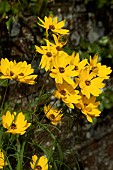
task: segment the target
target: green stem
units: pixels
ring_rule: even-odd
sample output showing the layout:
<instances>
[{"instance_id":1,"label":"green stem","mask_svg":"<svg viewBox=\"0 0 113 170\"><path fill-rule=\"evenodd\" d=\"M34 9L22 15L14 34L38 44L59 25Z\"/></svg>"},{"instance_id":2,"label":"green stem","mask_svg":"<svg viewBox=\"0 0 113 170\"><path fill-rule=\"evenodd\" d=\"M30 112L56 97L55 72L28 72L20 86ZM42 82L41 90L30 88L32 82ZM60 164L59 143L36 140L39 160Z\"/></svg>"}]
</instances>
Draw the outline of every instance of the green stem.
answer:
<instances>
[{"instance_id":1,"label":"green stem","mask_svg":"<svg viewBox=\"0 0 113 170\"><path fill-rule=\"evenodd\" d=\"M8 84L5 90L3 98L1 105L1 108L0 108L2 111L4 104L5 100L8 88L9 83L9 79L8 82Z\"/></svg>"},{"instance_id":2,"label":"green stem","mask_svg":"<svg viewBox=\"0 0 113 170\"><path fill-rule=\"evenodd\" d=\"M22 147L19 141L19 136L17 139L17 170L22 170L23 168L22 164L23 162L23 158L24 148L26 143L25 140L22 144Z\"/></svg>"}]
</instances>

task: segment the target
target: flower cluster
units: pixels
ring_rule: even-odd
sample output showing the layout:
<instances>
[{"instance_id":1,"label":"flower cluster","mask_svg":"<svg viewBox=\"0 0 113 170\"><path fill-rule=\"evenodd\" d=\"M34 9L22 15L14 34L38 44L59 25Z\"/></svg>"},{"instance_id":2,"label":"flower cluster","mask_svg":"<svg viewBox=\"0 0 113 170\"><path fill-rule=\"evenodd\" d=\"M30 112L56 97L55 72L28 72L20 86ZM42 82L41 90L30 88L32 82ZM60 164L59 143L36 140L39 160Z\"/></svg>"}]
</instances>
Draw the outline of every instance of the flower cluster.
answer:
<instances>
[{"instance_id":1,"label":"flower cluster","mask_svg":"<svg viewBox=\"0 0 113 170\"><path fill-rule=\"evenodd\" d=\"M69 30L61 28L65 25L65 20L59 22L57 17L53 18L50 15L48 19L47 17L44 18L45 22L43 22L39 17L39 19L41 23L37 23L46 29L46 39L49 35L49 30L53 32L55 34L52 34L53 39L54 43L50 42L47 38L46 40L45 38L46 46L42 46L40 47L36 46L36 51L42 54L42 59L40 63L41 68L45 68L46 71L51 71L51 77L54 77L55 68L54 63L56 66L56 72L58 68L58 65L56 57L59 52L59 56L62 55L67 60L68 56L65 52L62 51L63 46L66 44L66 41L64 42L61 41L61 35L64 34L68 34ZM17 62L14 60L15 61L10 61L6 58L2 58L0 62L0 79L4 79L15 80L21 83L24 83L32 85L36 84L35 80L37 76L38 75L33 75L34 71L34 70L31 65L26 63L28 62L24 61ZM17 136L18 140L19 135L24 135L31 124L26 119L24 113L20 111L18 114L15 110L12 114L8 109L6 113L1 116L2 123L5 133L9 133L13 136L11 137ZM46 106L45 104L44 109L45 116L50 120L50 122L55 126L59 124L63 115L62 110L58 110L58 108L54 108L53 109L51 105ZM31 169L42 170L47 170L51 168L49 165L47 157L43 156L42 156L38 158L35 154L33 157L32 155L32 160L30 163ZM64 64L67 70L66 73L67 71L66 77L65 74L59 78L59 74L55 79L59 86L59 82L60 80L61 85L65 79L66 82L70 81L72 86L74 86L73 82L69 76L73 76L72 66L67 67L68 63L66 60L65 64ZM7 166L6 158L8 159L7 155L5 159L4 153L0 150L0 169L3 169L6 164ZM77 92L76 90L74 96L78 94L78 90ZM68 74L68 70L70 70L71 74L69 72ZM78 100L81 97L78 97L77 102ZM67 103L68 105L68 101L67 99Z\"/></svg>"},{"instance_id":2,"label":"flower cluster","mask_svg":"<svg viewBox=\"0 0 113 170\"><path fill-rule=\"evenodd\" d=\"M20 62L16 63L15 59L13 63L13 61L9 61L7 58L3 59L2 57L0 64L0 73L2 73L2 76L1 74L0 79L8 79L12 80L14 79L22 83L24 83L31 84L31 85L35 84L35 81L34 80L36 79L37 75L30 75L35 71L33 70L35 69L31 68L31 64L27 64L27 63L26 61L22 62Z\"/></svg>"},{"instance_id":3,"label":"flower cluster","mask_svg":"<svg viewBox=\"0 0 113 170\"><path fill-rule=\"evenodd\" d=\"M46 38L44 39L45 45L40 46L35 45L36 51L42 55L40 63L40 67L44 69L55 82L55 90L53 94L55 98L60 100L71 109L78 108L86 117L89 122L93 122L93 118L99 116L101 112L98 108L100 101L97 101L97 97L102 93L102 89L105 85L104 80L109 79L109 75L112 71L111 68L101 64L98 60L98 56L96 53L93 58L90 56L89 60L87 59L80 60L79 53L74 52L70 55L63 50L63 46L67 43L67 39L64 41L62 41L62 36L69 34L69 30L63 28L65 23L65 20L58 22L58 17L54 17L51 15L48 17L45 16L44 21L39 18L38 25L46 29ZM33 75L34 71L30 64L25 61L21 61L17 63L16 61L10 61L6 58L2 58L0 62L0 79L4 79L15 80L21 83L26 83L34 86L37 75ZM11 113L9 108L4 115L0 116L2 126L2 130L8 135L14 137L16 136L17 144L19 144L19 136L24 135L31 124L27 120L23 112L20 111ZM43 110L46 118L50 120L51 124L55 126L62 122L63 113L63 109L59 109L55 107L50 104L44 106ZM52 166L49 165L48 157L44 156L37 157L37 155L33 155L29 165L34 170L49 170ZM2 169L7 165L9 161L8 156L5 156L3 149L0 148L0 169ZM23 147L17 146L17 152L15 155L19 155L17 161L20 161L20 157L22 157L23 156L24 144L21 146ZM3 106L5 99L5 95L4 97L2 105ZM43 148L39 143L39 149ZM0 146L5 144L2 141ZM10 142L9 141L8 148L12 149L9 146ZM16 144L13 150L16 150ZM32 123L34 123L34 119L32 119ZM34 115L36 112L34 108ZM50 130L46 130L49 132L50 134ZM1 111L4 109L2 107ZM46 149L42 149L43 151ZM21 158L21 162L23 161Z\"/></svg>"},{"instance_id":4,"label":"flower cluster","mask_svg":"<svg viewBox=\"0 0 113 170\"><path fill-rule=\"evenodd\" d=\"M42 56L40 63L41 68L45 68L46 71L49 71L50 78L54 78L56 85L56 89L54 93L55 97L62 100L68 107L73 109L75 106L81 110L81 111L86 117L89 122L93 122L93 117L96 117L100 115L100 111L98 110L99 102L96 102L96 97L100 95L102 93L102 89L105 85L104 80L109 78L109 74L112 72L111 68L106 66L107 65L102 65L98 61L98 57L97 53L93 58L91 56L89 62L88 59L84 59L81 61L78 53L73 52L72 55L68 55L64 50L63 52L63 46L67 43L64 43L60 41L60 37L64 34L68 34L70 32L67 30L62 28L64 25L65 21L60 21L62 22L57 23L57 17L53 18L50 16L44 18L45 22L43 21L39 18L42 24L38 23L41 26L46 29L46 40L45 38L46 45L44 46L38 47L36 44L36 52L40 53ZM52 31L54 33L53 36L53 41L50 41L48 35L48 30ZM48 114L49 116L49 111Z\"/></svg>"}]
</instances>

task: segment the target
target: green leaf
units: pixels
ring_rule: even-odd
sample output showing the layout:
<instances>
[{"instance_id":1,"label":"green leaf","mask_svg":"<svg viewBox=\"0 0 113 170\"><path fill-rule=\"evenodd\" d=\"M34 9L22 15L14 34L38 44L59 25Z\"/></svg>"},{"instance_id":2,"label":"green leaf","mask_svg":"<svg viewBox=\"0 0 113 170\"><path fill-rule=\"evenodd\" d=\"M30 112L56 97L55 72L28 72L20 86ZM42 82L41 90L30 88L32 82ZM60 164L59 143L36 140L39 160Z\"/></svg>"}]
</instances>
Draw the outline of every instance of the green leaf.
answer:
<instances>
[{"instance_id":1,"label":"green leaf","mask_svg":"<svg viewBox=\"0 0 113 170\"><path fill-rule=\"evenodd\" d=\"M6 25L9 32L11 31L13 21L13 17L11 17L6 21Z\"/></svg>"},{"instance_id":2,"label":"green leaf","mask_svg":"<svg viewBox=\"0 0 113 170\"><path fill-rule=\"evenodd\" d=\"M58 170L55 160L54 163L54 170Z\"/></svg>"},{"instance_id":3,"label":"green leaf","mask_svg":"<svg viewBox=\"0 0 113 170\"><path fill-rule=\"evenodd\" d=\"M60 165L61 166L63 162L63 154L60 146L57 142L57 148L59 153Z\"/></svg>"},{"instance_id":4,"label":"green leaf","mask_svg":"<svg viewBox=\"0 0 113 170\"><path fill-rule=\"evenodd\" d=\"M109 37L108 36L104 36L99 40L99 44L103 46L106 46L109 42Z\"/></svg>"},{"instance_id":5,"label":"green leaf","mask_svg":"<svg viewBox=\"0 0 113 170\"><path fill-rule=\"evenodd\" d=\"M10 9L11 8L10 5L7 0L3 0L5 1L0 2L0 15L2 15L4 13L8 12Z\"/></svg>"},{"instance_id":6,"label":"green leaf","mask_svg":"<svg viewBox=\"0 0 113 170\"><path fill-rule=\"evenodd\" d=\"M25 140L22 144L22 146L20 152L19 159L20 157L19 161L20 169L22 170L23 157L24 156L23 152L24 154L24 148L26 143Z\"/></svg>"},{"instance_id":7,"label":"green leaf","mask_svg":"<svg viewBox=\"0 0 113 170\"><path fill-rule=\"evenodd\" d=\"M0 86L7 87L8 87L8 80L6 79L0 79Z\"/></svg>"}]
</instances>

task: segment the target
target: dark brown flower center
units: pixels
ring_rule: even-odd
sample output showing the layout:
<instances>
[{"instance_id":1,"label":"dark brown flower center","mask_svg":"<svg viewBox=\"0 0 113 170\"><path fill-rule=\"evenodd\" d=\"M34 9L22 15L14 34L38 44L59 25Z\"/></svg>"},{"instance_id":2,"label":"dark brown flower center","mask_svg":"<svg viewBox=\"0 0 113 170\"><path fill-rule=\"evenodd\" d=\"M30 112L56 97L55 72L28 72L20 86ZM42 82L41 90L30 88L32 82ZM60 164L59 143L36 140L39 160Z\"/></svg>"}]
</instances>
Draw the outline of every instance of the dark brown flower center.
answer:
<instances>
[{"instance_id":1,"label":"dark brown flower center","mask_svg":"<svg viewBox=\"0 0 113 170\"><path fill-rule=\"evenodd\" d=\"M42 167L39 165L37 165L36 168L36 170L42 170Z\"/></svg>"},{"instance_id":2,"label":"dark brown flower center","mask_svg":"<svg viewBox=\"0 0 113 170\"><path fill-rule=\"evenodd\" d=\"M73 70L78 70L78 66L75 66Z\"/></svg>"},{"instance_id":3,"label":"dark brown flower center","mask_svg":"<svg viewBox=\"0 0 113 170\"><path fill-rule=\"evenodd\" d=\"M49 29L55 30L53 29L55 29L55 26L53 25L49 25Z\"/></svg>"},{"instance_id":4,"label":"dark brown flower center","mask_svg":"<svg viewBox=\"0 0 113 170\"><path fill-rule=\"evenodd\" d=\"M14 74L11 70L10 72L10 76L13 76Z\"/></svg>"},{"instance_id":5,"label":"dark brown flower center","mask_svg":"<svg viewBox=\"0 0 113 170\"><path fill-rule=\"evenodd\" d=\"M64 73L65 71L66 70L62 67L60 67L59 70L60 73Z\"/></svg>"},{"instance_id":6,"label":"dark brown flower center","mask_svg":"<svg viewBox=\"0 0 113 170\"><path fill-rule=\"evenodd\" d=\"M84 103L84 106L88 106L88 104L86 103Z\"/></svg>"},{"instance_id":7,"label":"dark brown flower center","mask_svg":"<svg viewBox=\"0 0 113 170\"><path fill-rule=\"evenodd\" d=\"M91 85L91 81L87 80L86 79L85 83L88 87L89 86Z\"/></svg>"},{"instance_id":8,"label":"dark brown flower center","mask_svg":"<svg viewBox=\"0 0 113 170\"><path fill-rule=\"evenodd\" d=\"M51 120L54 120L55 119L55 115L53 114L51 114L50 117Z\"/></svg>"},{"instance_id":9,"label":"dark brown flower center","mask_svg":"<svg viewBox=\"0 0 113 170\"><path fill-rule=\"evenodd\" d=\"M19 76L24 76L24 74L22 73L20 73Z\"/></svg>"},{"instance_id":10,"label":"dark brown flower center","mask_svg":"<svg viewBox=\"0 0 113 170\"><path fill-rule=\"evenodd\" d=\"M46 54L49 58L50 57L52 56L51 52L47 52Z\"/></svg>"},{"instance_id":11,"label":"dark brown flower center","mask_svg":"<svg viewBox=\"0 0 113 170\"><path fill-rule=\"evenodd\" d=\"M59 51L61 51L63 49L59 46L58 46L55 48Z\"/></svg>"},{"instance_id":12,"label":"dark brown flower center","mask_svg":"<svg viewBox=\"0 0 113 170\"><path fill-rule=\"evenodd\" d=\"M66 95L66 91L65 90L61 90L60 92L64 97Z\"/></svg>"},{"instance_id":13,"label":"dark brown flower center","mask_svg":"<svg viewBox=\"0 0 113 170\"><path fill-rule=\"evenodd\" d=\"M92 69L92 71L97 68L96 65L95 67L92 67L91 71Z\"/></svg>"},{"instance_id":14,"label":"dark brown flower center","mask_svg":"<svg viewBox=\"0 0 113 170\"><path fill-rule=\"evenodd\" d=\"M17 129L16 125L14 123L11 125L11 129L14 129L12 130Z\"/></svg>"}]
</instances>

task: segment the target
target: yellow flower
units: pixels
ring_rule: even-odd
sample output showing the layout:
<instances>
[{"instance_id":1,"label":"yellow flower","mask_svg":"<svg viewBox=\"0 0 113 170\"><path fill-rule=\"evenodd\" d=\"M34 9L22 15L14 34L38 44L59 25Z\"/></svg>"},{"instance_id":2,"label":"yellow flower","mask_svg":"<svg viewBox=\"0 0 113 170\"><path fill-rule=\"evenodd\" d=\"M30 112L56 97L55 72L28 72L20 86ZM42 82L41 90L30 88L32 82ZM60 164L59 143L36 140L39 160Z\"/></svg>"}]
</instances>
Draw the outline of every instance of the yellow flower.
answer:
<instances>
[{"instance_id":1,"label":"yellow flower","mask_svg":"<svg viewBox=\"0 0 113 170\"><path fill-rule=\"evenodd\" d=\"M53 37L55 44L51 43L51 47L52 45L55 49L56 48L57 51L61 51L63 46L65 45L67 41L63 42L60 41L61 35L58 35L58 37L54 34L53 33Z\"/></svg>"},{"instance_id":2,"label":"yellow flower","mask_svg":"<svg viewBox=\"0 0 113 170\"><path fill-rule=\"evenodd\" d=\"M14 61L15 62L9 61L7 58L3 59L2 57L0 64L0 72L4 75L1 75L0 79L11 79L11 80L16 78L17 76L16 72L17 72L16 66L16 62ZM14 72L11 71L14 69Z\"/></svg>"},{"instance_id":3,"label":"yellow flower","mask_svg":"<svg viewBox=\"0 0 113 170\"><path fill-rule=\"evenodd\" d=\"M7 110L6 115L3 115L2 117L2 121L3 127L7 129L7 133L18 134L23 135L26 131L26 130L31 124L32 123L27 123L27 120L25 120L25 117L23 113L21 111L17 116L17 114L15 111L12 115L9 110L8 112Z\"/></svg>"},{"instance_id":4,"label":"yellow flower","mask_svg":"<svg viewBox=\"0 0 113 170\"><path fill-rule=\"evenodd\" d=\"M64 80L63 84L56 84L57 89L54 94L55 97L62 100L69 108L74 108L74 104L75 104L79 103L79 99L82 97L79 95L79 91L77 90L75 90L75 89L77 85L75 83L75 87L70 85L66 82Z\"/></svg>"},{"instance_id":5,"label":"yellow flower","mask_svg":"<svg viewBox=\"0 0 113 170\"><path fill-rule=\"evenodd\" d=\"M24 76L18 76L17 80L22 83L24 83L32 85L36 84L35 80L37 76L37 75L25 75L24 73ZM25 73L27 74L27 72Z\"/></svg>"},{"instance_id":6,"label":"yellow flower","mask_svg":"<svg viewBox=\"0 0 113 170\"><path fill-rule=\"evenodd\" d=\"M42 54L42 56L40 64L41 68L45 68L46 71L51 70L53 67L53 61L57 52L56 48L50 45L52 44L47 40L46 39L47 46L43 46L39 47L36 45L35 44L36 52L37 52L41 54Z\"/></svg>"},{"instance_id":7,"label":"yellow flower","mask_svg":"<svg viewBox=\"0 0 113 170\"><path fill-rule=\"evenodd\" d=\"M35 71L33 70L35 69L31 68L31 64L27 64L27 62L25 61L23 62L22 62L17 63L17 65L20 63L20 72L22 72L18 74L17 79L19 82L24 83L31 84L32 85L36 83L34 80L36 79L37 75L30 75Z\"/></svg>"},{"instance_id":8,"label":"yellow flower","mask_svg":"<svg viewBox=\"0 0 113 170\"><path fill-rule=\"evenodd\" d=\"M34 71L35 70L31 68L31 64L28 64L28 66L26 61L22 62L15 63L17 62L15 61L13 62L8 60L7 58L3 59L2 57L0 67L0 71L3 75L0 76L0 79L12 79L10 80L14 79L22 83L32 84L36 84L35 83L34 79L38 76L36 75L31 75Z\"/></svg>"},{"instance_id":9,"label":"yellow flower","mask_svg":"<svg viewBox=\"0 0 113 170\"><path fill-rule=\"evenodd\" d=\"M62 119L63 114L59 114L61 113L61 110L59 110L56 108L52 108L52 106L50 105L46 106L44 106L44 112L47 118L50 119L51 123L54 125L56 125L61 122L61 117Z\"/></svg>"},{"instance_id":10,"label":"yellow flower","mask_svg":"<svg viewBox=\"0 0 113 170\"><path fill-rule=\"evenodd\" d=\"M6 163L5 158L3 153L0 149L0 169L3 169L4 166L7 165L7 161Z\"/></svg>"},{"instance_id":11,"label":"yellow flower","mask_svg":"<svg viewBox=\"0 0 113 170\"><path fill-rule=\"evenodd\" d=\"M106 85L103 83L102 84L103 79L99 77L95 78L94 79L94 74L92 72L90 73L89 74L90 70L88 67L83 70L81 72L78 79L76 79L78 82L81 89L81 93L87 97L89 99L91 94L94 96L100 96L98 95L102 92L101 89L102 88Z\"/></svg>"},{"instance_id":12,"label":"yellow flower","mask_svg":"<svg viewBox=\"0 0 113 170\"><path fill-rule=\"evenodd\" d=\"M39 159L35 154L33 157L32 155L32 160L31 163L30 161L31 169L36 170L48 170L48 160L45 156L41 156Z\"/></svg>"},{"instance_id":13,"label":"yellow flower","mask_svg":"<svg viewBox=\"0 0 113 170\"><path fill-rule=\"evenodd\" d=\"M75 56L75 52L74 51L70 57L70 65L73 65L74 67L74 69L76 73L76 75L80 75L79 74L82 69L84 69L85 65L88 63L87 60L88 59L85 59L81 61L80 62L79 54L78 52Z\"/></svg>"},{"instance_id":14,"label":"yellow flower","mask_svg":"<svg viewBox=\"0 0 113 170\"><path fill-rule=\"evenodd\" d=\"M104 79L109 79L109 76L108 75L112 72L111 68L106 66L107 65L101 65L101 63L98 63L98 54L95 54L93 58L92 59L90 55L90 64L91 70L94 74L96 77L96 75Z\"/></svg>"},{"instance_id":15,"label":"yellow flower","mask_svg":"<svg viewBox=\"0 0 113 170\"><path fill-rule=\"evenodd\" d=\"M99 67L98 72L98 74L97 75L102 78L105 79L109 79L110 76L107 76L112 72L111 67L107 67L106 65L101 65L101 63L98 63L98 69Z\"/></svg>"},{"instance_id":16,"label":"yellow flower","mask_svg":"<svg viewBox=\"0 0 113 170\"><path fill-rule=\"evenodd\" d=\"M62 51L59 51L55 58L55 61L54 59L53 64L54 68L51 70L50 77L55 78L55 82L58 83L62 84L63 83L63 79L64 80L69 83L69 84L74 85L74 81L70 78L75 76L77 75L75 71L73 70L74 68L74 66L68 64L70 64L70 60L68 54Z\"/></svg>"},{"instance_id":17,"label":"yellow flower","mask_svg":"<svg viewBox=\"0 0 113 170\"><path fill-rule=\"evenodd\" d=\"M89 122L93 122L93 118L96 117L100 116L100 112L101 113L98 109L99 108L97 108L100 103L99 100L97 103L96 101L96 97L92 96L92 97L88 99L86 96L81 95L81 99L80 99L78 104L76 104L76 107L81 110L81 111L86 117Z\"/></svg>"},{"instance_id":18,"label":"yellow flower","mask_svg":"<svg viewBox=\"0 0 113 170\"><path fill-rule=\"evenodd\" d=\"M40 19L41 25L39 22L38 24L42 27L46 29L46 33L48 37L48 31L49 29L53 32L57 34L68 34L69 32L69 30L65 29L61 29L63 26L64 28L65 20L62 21L58 23L58 17L54 17L54 19L52 16L46 17L45 15L44 21L42 20L38 17L39 21Z\"/></svg>"}]
</instances>

